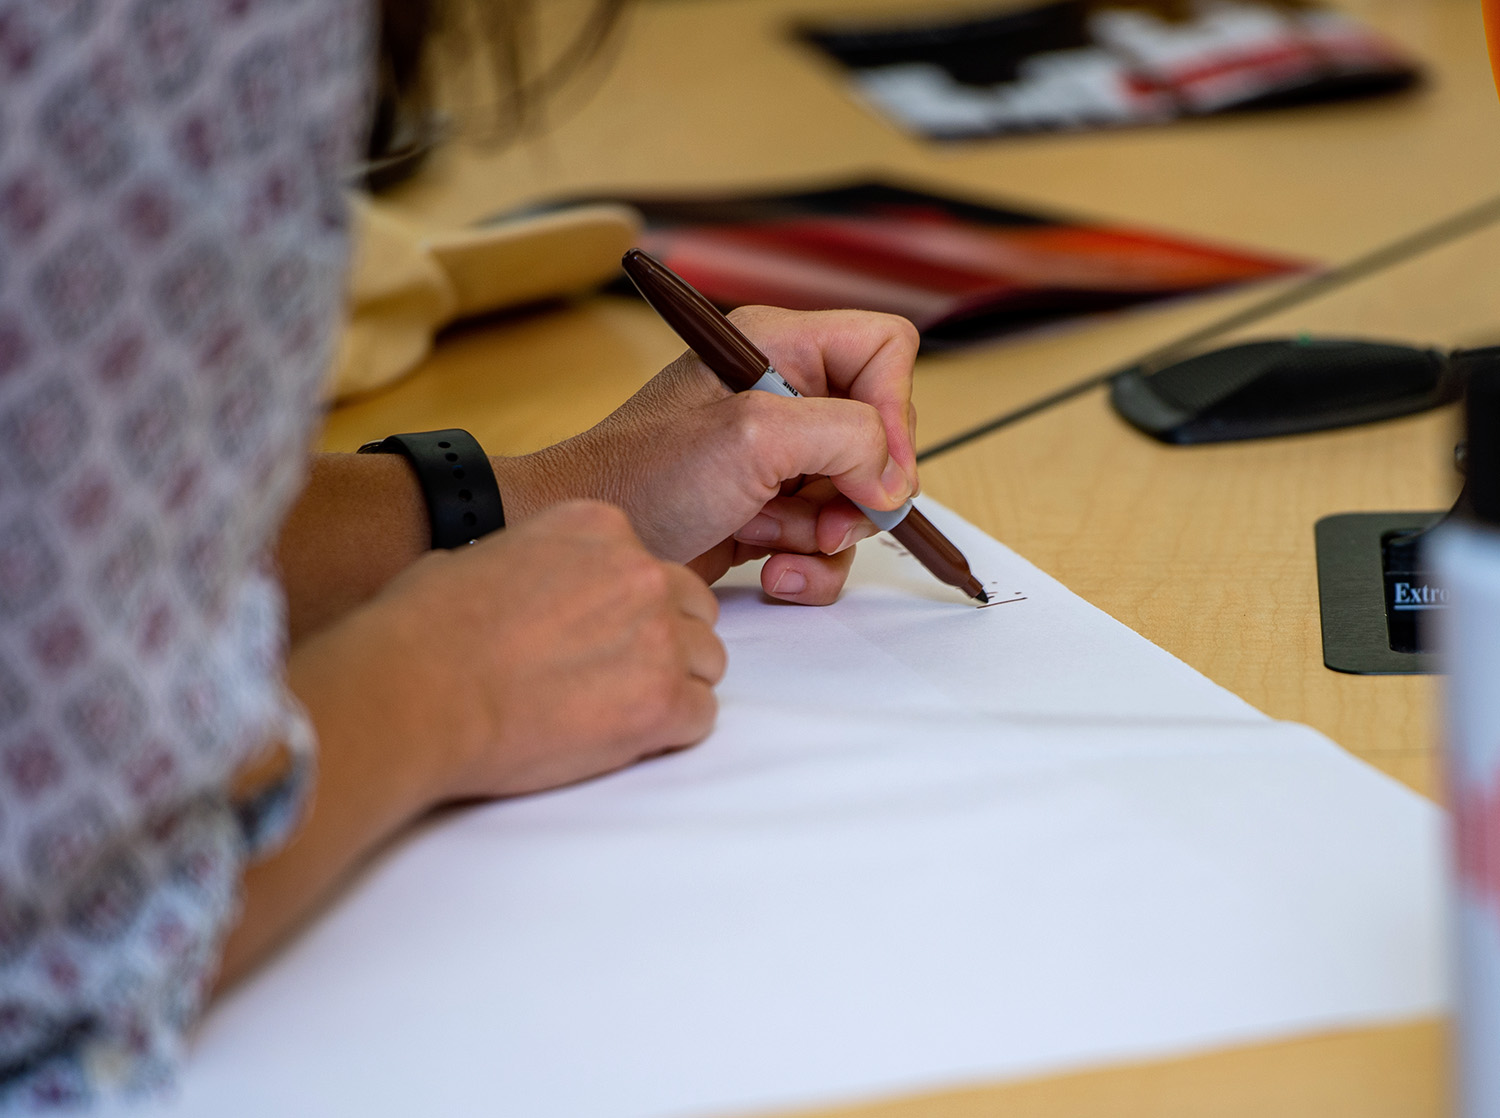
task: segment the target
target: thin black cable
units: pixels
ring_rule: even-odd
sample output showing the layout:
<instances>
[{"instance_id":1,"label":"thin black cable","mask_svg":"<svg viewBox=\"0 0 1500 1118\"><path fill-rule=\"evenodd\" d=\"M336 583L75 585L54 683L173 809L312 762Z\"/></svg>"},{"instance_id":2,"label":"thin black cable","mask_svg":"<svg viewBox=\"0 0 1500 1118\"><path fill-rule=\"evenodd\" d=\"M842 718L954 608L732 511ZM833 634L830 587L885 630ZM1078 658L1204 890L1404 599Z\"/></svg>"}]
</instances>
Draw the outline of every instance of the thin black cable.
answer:
<instances>
[{"instance_id":1,"label":"thin black cable","mask_svg":"<svg viewBox=\"0 0 1500 1118\"><path fill-rule=\"evenodd\" d=\"M1149 373L1182 357L1216 337L1312 299L1327 292L1410 259L1500 220L1500 194L1369 252L1331 270L1316 275L1154 349L1122 367L1084 379L917 452L918 463L947 452L983 436L1107 384L1127 372L1141 368Z\"/></svg>"}]
</instances>

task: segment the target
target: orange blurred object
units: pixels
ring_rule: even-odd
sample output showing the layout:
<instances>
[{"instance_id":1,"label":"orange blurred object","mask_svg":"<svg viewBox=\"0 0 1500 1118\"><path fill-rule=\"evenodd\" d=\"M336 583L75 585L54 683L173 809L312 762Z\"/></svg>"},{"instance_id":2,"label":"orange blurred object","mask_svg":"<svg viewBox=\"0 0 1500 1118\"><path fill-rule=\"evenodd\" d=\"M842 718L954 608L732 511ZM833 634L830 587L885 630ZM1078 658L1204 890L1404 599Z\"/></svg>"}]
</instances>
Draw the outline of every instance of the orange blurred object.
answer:
<instances>
[{"instance_id":1,"label":"orange blurred object","mask_svg":"<svg viewBox=\"0 0 1500 1118\"><path fill-rule=\"evenodd\" d=\"M1482 0L1483 13L1490 58L1498 90L1500 90L1500 0Z\"/></svg>"}]
</instances>

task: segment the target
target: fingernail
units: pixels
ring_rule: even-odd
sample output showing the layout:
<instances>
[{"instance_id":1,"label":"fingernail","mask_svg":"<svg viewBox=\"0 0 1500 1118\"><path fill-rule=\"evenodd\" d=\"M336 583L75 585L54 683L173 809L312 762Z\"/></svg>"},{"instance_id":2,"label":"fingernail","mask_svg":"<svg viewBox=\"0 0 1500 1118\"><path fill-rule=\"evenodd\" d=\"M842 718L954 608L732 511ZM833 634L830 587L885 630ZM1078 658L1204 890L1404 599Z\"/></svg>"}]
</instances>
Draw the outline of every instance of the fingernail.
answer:
<instances>
[{"instance_id":1,"label":"fingernail","mask_svg":"<svg viewBox=\"0 0 1500 1118\"><path fill-rule=\"evenodd\" d=\"M764 513L760 513L734 533L735 538L743 542L754 543L772 542L780 538L781 526L776 519Z\"/></svg>"},{"instance_id":2,"label":"fingernail","mask_svg":"<svg viewBox=\"0 0 1500 1118\"><path fill-rule=\"evenodd\" d=\"M802 592L806 587L806 579L803 574L793 569L788 569L783 571L771 588L771 595L794 595Z\"/></svg>"},{"instance_id":3,"label":"fingernail","mask_svg":"<svg viewBox=\"0 0 1500 1118\"><path fill-rule=\"evenodd\" d=\"M880 479L881 486L887 497L894 504L900 504L911 496L912 489L911 482L902 468L894 459L889 459Z\"/></svg>"},{"instance_id":4,"label":"fingernail","mask_svg":"<svg viewBox=\"0 0 1500 1118\"><path fill-rule=\"evenodd\" d=\"M839 543L829 554L838 554L845 550L863 537L857 526L848 529Z\"/></svg>"}]
</instances>

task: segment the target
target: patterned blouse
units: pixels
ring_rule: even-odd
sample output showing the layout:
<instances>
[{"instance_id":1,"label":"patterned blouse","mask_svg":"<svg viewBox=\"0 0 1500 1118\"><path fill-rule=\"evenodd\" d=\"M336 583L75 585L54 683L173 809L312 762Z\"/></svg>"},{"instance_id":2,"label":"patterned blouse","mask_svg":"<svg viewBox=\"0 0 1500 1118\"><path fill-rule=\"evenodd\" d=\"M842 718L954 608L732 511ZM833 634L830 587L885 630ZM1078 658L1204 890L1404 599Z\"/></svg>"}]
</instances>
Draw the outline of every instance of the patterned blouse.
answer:
<instances>
[{"instance_id":1,"label":"patterned blouse","mask_svg":"<svg viewBox=\"0 0 1500 1118\"><path fill-rule=\"evenodd\" d=\"M366 0L0 0L0 1111L24 1111L167 1084L216 967L244 864L294 814L307 770L248 805L229 802L230 776L270 740L305 758L308 735L282 687L283 602L265 560L277 526L298 488L339 308L346 243L340 187L363 116L368 52Z\"/></svg>"}]
</instances>

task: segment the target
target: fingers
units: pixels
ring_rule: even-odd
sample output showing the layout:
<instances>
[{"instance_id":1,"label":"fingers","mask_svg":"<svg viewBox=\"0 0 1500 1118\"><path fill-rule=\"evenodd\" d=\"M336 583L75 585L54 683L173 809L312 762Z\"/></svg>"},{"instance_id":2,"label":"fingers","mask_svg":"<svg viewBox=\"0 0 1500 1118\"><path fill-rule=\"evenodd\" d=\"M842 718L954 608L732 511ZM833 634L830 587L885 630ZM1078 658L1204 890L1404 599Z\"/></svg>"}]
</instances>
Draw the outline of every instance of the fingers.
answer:
<instances>
[{"instance_id":1,"label":"fingers","mask_svg":"<svg viewBox=\"0 0 1500 1118\"><path fill-rule=\"evenodd\" d=\"M827 503L819 510L816 530L817 550L829 555L840 554L853 548L855 544L876 534L880 530L861 511L844 497Z\"/></svg>"},{"instance_id":2,"label":"fingers","mask_svg":"<svg viewBox=\"0 0 1500 1118\"><path fill-rule=\"evenodd\" d=\"M727 667L727 653L723 644L710 626L695 618L681 618L678 623L678 642L685 655L686 675L712 686L721 681Z\"/></svg>"},{"instance_id":3,"label":"fingers","mask_svg":"<svg viewBox=\"0 0 1500 1118\"><path fill-rule=\"evenodd\" d=\"M711 684L699 678L689 678L681 686L675 705L675 716L671 725L662 736L663 740L643 754L643 758L675 752L702 741L713 729L716 719L718 704Z\"/></svg>"},{"instance_id":4,"label":"fingers","mask_svg":"<svg viewBox=\"0 0 1500 1118\"><path fill-rule=\"evenodd\" d=\"M718 600L701 577L684 566L667 563L661 564L668 571L669 592L671 600L678 610L689 617L695 618L711 628L717 622L719 609Z\"/></svg>"},{"instance_id":5,"label":"fingers","mask_svg":"<svg viewBox=\"0 0 1500 1118\"><path fill-rule=\"evenodd\" d=\"M913 488L916 484L914 417L910 404L913 368L921 336L909 321L898 316L861 311L792 312L768 307L741 307L730 316L767 355L780 373L807 395L839 395L871 405L882 418L891 455L908 473Z\"/></svg>"},{"instance_id":6,"label":"fingers","mask_svg":"<svg viewBox=\"0 0 1500 1118\"><path fill-rule=\"evenodd\" d=\"M819 506L799 495L776 498L768 502L757 515L735 532L734 539L740 543L775 550L786 550L809 553L819 550L816 535Z\"/></svg>"},{"instance_id":7,"label":"fingers","mask_svg":"<svg viewBox=\"0 0 1500 1118\"><path fill-rule=\"evenodd\" d=\"M633 744L633 754L638 757L673 751L700 741L712 730L718 709L713 687L722 679L727 663L725 649L710 627L697 619L679 615L674 625L672 639L677 653L672 668L660 664L661 673L651 671L644 691L624 715L621 725L626 731L625 739Z\"/></svg>"},{"instance_id":8,"label":"fingers","mask_svg":"<svg viewBox=\"0 0 1500 1118\"><path fill-rule=\"evenodd\" d=\"M640 543L624 514L614 507L594 502L574 502L559 506L535 522L580 538L599 541L603 546L598 558L606 565L604 574L616 581L615 593L635 597L644 616L665 613L671 624L673 640L689 675L713 684L722 678L727 657L713 629L719 615L719 601L702 578L688 568L651 557Z\"/></svg>"},{"instance_id":9,"label":"fingers","mask_svg":"<svg viewBox=\"0 0 1500 1118\"><path fill-rule=\"evenodd\" d=\"M820 479L803 488L794 495L770 500L755 517L736 532L733 539L743 544L770 550L833 554L843 551L876 532L876 527L827 479Z\"/></svg>"},{"instance_id":10,"label":"fingers","mask_svg":"<svg viewBox=\"0 0 1500 1118\"><path fill-rule=\"evenodd\" d=\"M690 678L711 686L721 681L727 666L727 651L714 630L719 611L718 600L703 579L686 567L658 561L667 574L669 603L677 611L673 627L675 644L680 651L682 665Z\"/></svg>"},{"instance_id":11,"label":"fingers","mask_svg":"<svg viewBox=\"0 0 1500 1118\"><path fill-rule=\"evenodd\" d=\"M761 572L761 585L767 594L777 599L807 605L827 605L836 601L847 579L854 555L852 548L835 555L798 555L790 553L777 553L766 560Z\"/></svg>"},{"instance_id":12,"label":"fingers","mask_svg":"<svg viewBox=\"0 0 1500 1118\"><path fill-rule=\"evenodd\" d=\"M827 398L788 399L750 391L723 401L726 438L734 440L733 460L748 463L758 474L758 484L763 492L776 493L782 480L805 474L827 475L848 498L873 509L898 508L914 492L910 473L889 453L887 430L877 410L857 401Z\"/></svg>"}]
</instances>

